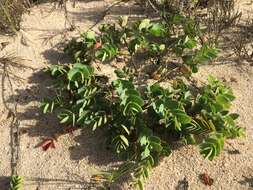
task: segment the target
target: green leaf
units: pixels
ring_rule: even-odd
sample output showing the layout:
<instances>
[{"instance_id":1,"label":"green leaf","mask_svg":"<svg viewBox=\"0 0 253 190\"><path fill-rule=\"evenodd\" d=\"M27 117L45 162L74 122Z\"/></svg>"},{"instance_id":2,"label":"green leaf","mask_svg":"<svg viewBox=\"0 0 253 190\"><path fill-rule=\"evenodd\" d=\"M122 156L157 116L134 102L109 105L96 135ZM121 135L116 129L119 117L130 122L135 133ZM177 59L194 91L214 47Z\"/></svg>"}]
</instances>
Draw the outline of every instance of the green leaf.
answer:
<instances>
[{"instance_id":1,"label":"green leaf","mask_svg":"<svg viewBox=\"0 0 253 190\"><path fill-rule=\"evenodd\" d=\"M159 49L160 51L164 51L166 47L165 44L161 44L160 46L159 44Z\"/></svg>"},{"instance_id":2,"label":"green leaf","mask_svg":"<svg viewBox=\"0 0 253 190\"><path fill-rule=\"evenodd\" d=\"M86 38L89 40L95 40L95 32L93 31L88 31L86 34Z\"/></svg>"},{"instance_id":3,"label":"green leaf","mask_svg":"<svg viewBox=\"0 0 253 190\"><path fill-rule=\"evenodd\" d=\"M95 131L98 126L98 123L96 122L93 124L92 131Z\"/></svg>"},{"instance_id":4,"label":"green leaf","mask_svg":"<svg viewBox=\"0 0 253 190\"><path fill-rule=\"evenodd\" d=\"M155 142L151 142L150 145L152 147L152 151L153 150L159 153L162 151L163 147L162 148L161 144Z\"/></svg>"},{"instance_id":5,"label":"green leaf","mask_svg":"<svg viewBox=\"0 0 253 190\"><path fill-rule=\"evenodd\" d=\"M76 118L74 113L70 110L66 110L68 109L65 110L61 112L57 115L60 121L60 123L72 123L73 126L75 126L75 122Z\"/></svg>"},{"instance_id":6,"label":"green leaf","mask_svg":"<svg viewBox=\"0 0 253 190\"><path fill-rule=\"evenodd\" d=\"M157 136L150 136L149 139L150 142L155 142L156 143L161 144L161 139Z\"/></svg>"},{"instance_id":7,"label":"green leaf","mask_svg":"<svg viewBox=\"0 0 253 190\"><path fill-rule=\"evenodd\" d=\"M139 94L135 95L134 94L134 93L129 92L129 90L126 92L131 94L128 95L130 96L125 100L128 102L132 102L140 106L140 107L144 105L144 101L143 100L140 96ZM132 92L134 92L133 90Z\"/></svg>"},{"instance_id":8,"label":"green leaf","mask_svg":"<svg viewBox=\"0 0 253 190\"><path fill-rule=\"evenodd\" d=\"M84 82L84 79L88 79L92 76L94 72L94 68L89 66L78 63L77 63L72 66L74 67L70 69L68 73L68 80L71 81L80 81Z\"/></svg>"},{"instance_id":9,"label":"green leaf","mask_svg":"<svg viewBox=\"0 0 253 190\"><path fill-rule=\"evenodd\" d=\"M153 35L157 37L163 36L164 35L166 30L165 29L163 25L159 23L155 23L154 25L153 23L149 29L149 32Z\"/></svg>"},{"instance_id":10,"label":"green leaf","mask_svg":"<svg viewBox=\"0 0 253 190\"><path fill-rule=\"evenodd\" d=\"M22 190L23 188L23 183L24 181L22 177L20 176L11 176L10 189L11 190Z\"/></svg>"},{"instance_id":11,"label":"green leaf","mask_svg":"<svg viewBox=\"0 0 253 190\"><path fill-rule=\"evenodd\" d=\"M149 19L145 19L143 20L142 20L139 26L139 30L142 31L144 29L148 28L148 27L150 24L150 20Z\"/></svg>"},{"instance_id":12,"label":"green leaf","mask_svg":"<svg viewBox=\"0 0 253 190\"><path fill-rule=\"evenodd\" d=\"M120 26L123 27L127 26L128 22L128 16L120 16L119 21Z\"/></svg>"},{"instance_id":13,"label":"green leaf","mask_svg":"<svg viewBox=\"0 0 253 190\"><path fill-rule=\"evenodd\" d=\"M144 151L141 153L141 158L142 160L146 158L150 155L150 151L148 147L145 147Z\"/></svg>"},{"instance_id":14,"label":"green leaf","mask_svg":"<svg viewBox=\"0 0 253 190\"><path fill-rule=\"evenodd\" d=\"M57 77L64 74L65 72L66 74L66 71L64 67L65 66L59 65L51 65L50 67L46 69L46 72L50 72L51 76Z\"/></svg>"},{"instance_id":15,"label":"green leaf","mask_svg":"<svg viewBox=\"0 0 253 190\"><path fill-rule=\"evenodd\" d=\"M112 44L106 43L107 44L103 44L101 48L96 51L95 56L95 57L99 59L103 62L103 61L108 60L113 58L117 55L118 51L117 47L116 46Z\"/></svg>"},{"instance_id":16,"label":"green leaf","mask_svg":"<svg viewBox=\"0 0 253 190\"><path fill-rule=\"evenodd\" d=\"M174 16L173 14L171 21L172 23L177 25L183 22L185 22L185 20L184 16L183 16L179 14L175 14Z\"/></svg>"},{"instance_id":17,"label":"green leaf","mask_svg":"<svg viewBox=\"0 0 253 190\"><path fill-rule=\"evenodd\" d=\"M47 113L48 109L50 104L49 103L45 103L43 111L44 114Z\"/></svg>"},{"instance_id":18,"label":"green leaf","mask_svg":"<svg viewBox=\"0 0 253 190\"><path fill-rule=\"evenodd\" d=\"M194 60L199 63L205 62L213 59L217 57L218 51L214 48L209 47L207 44L204 44L198 52L197 50L196 56L195 54Z\"/></svg>"},{"instance_id":19,"label":"green leaf","mask_svg":"<svg viewBox=\"0 0 253 190\"><path fill-rule=\"evenodd\" d=\"M196 144L196 140L194 135L192 134L188 134L190 135L186 135L183 137L183 141L186 143L184 144Z\"/></svg>"},{"instance_id":20,"label":"green leaf","mask_svg":"<svg viewBox=\"0 0 253 190\"><path fill-rule=\"evenodd\" d=\"M142 181L140 180L138 180L138 189L140 190L144 190L144 186Z\"/></svg>"},{"instance_id":21,"label":"green leaf","mask_svg":"<svg viewBox=\"0 0 253 190\"><path fill-rule=\"evenodd\" d=\"M195 39L191 38L188 36L186 36L184 40L184 44L183 42L185 48L192 49L197 46L197 43Z\"/></svg>"},{"instance_id":22,"label":"green leaf","mask_svg":"<svg viewBox=\"0 0 253 190\"><path fill-rule=\"evenodd\" d=\"M230 105L230 100L226 98L227 97L221 94L217 96L216 95L216 99L217 103L218 103L224 107L226 109L228 109L229 108L231 104Z\"/></svg>"},{"instance_id":23,"label":"green leaf","mask_svg":"<svg viewBox=\"0 0 253 190\"><path fill-rule=\"evenodd\" d=\"M121 124L121 126L128 135L130 135L130 131L129 130L125 125Z\"/></svg>"},{"instance_id":24,"label":"green leaf","mask_svg":"<svg viewBox=\"0 0 253 190\"><path fill-rule=\"evenodd\" d=\"M191 117L187 115L184 111L177 109L175 110L173 110L173 114L175 114L175 115L178 119L179 122L183 124L185 124L190 123L192 119L191 118Z\"/></svg>"},{"instance_id":25,"label":"green leaf","mask_svg":"<svg viewBox=\"0 0 253 190\"><path fill-rule=\"evenodd\" d=\"M204 157L210 159L208 160L213 160L215 156L217 156L219 155L221 150L223 149L224 145L224 137L220 134L217 133L217 134L212 135L203 141L200 145L200 153L204 155Z\"/></svg>"},{"instance_id":26,"label":"green leaf","mask_svg":"<svg viewBox=\"0 0 253 190\"><path fill-rule=\"evenodd\" d=\"M181 131L181 123L179 122L178 121L177 117L174 117L173 119L175 126L176 130Z\"/></svg>"},{"instance_id":27,"label":"green leaf","mask_svg":"<svg viewBox=\"0 0 253 190\"><path fill-rule=\"evenodd\" d=\"M135 114L143 111L141 106L138 104L134 102L131 102L131 101L127 103L123 111L123 113L126 117L127 114Z\"/></svg>"},{"instance_id":28,"label":"green leaf","mask_svg":"<svg viewBox=\"0 0 253 190\"><path fill-rule=\"evenodd\" d=\"M52 113L54 111L55 107L56 107L60 106L61 102L59 101L61 101L59 97L58 96L53 99L50 99L46 98L42 100L40 107L43 111L44 114L50 112Z\"/></svg>"},{"instance_id":29,"label":"green leaf","mask_svg":"<svg viewBox=\"0 0 253 190\"><path fill-rule=\"evenodd\" d=\"M195 28L196 25L194 20L190 19L187 19L187 22L184 23L184 30L185 34L191 37L195 37L197 35L196 31L197 31Z\"/></svg>"},{"instance_id":30,"label":"green leaf","mask_svg":"<svg viewBox=\"0 0 253 190\"><path fill-rule=\"evenodd\" d=\"M139 140L139 142L141 146L145 146L149 141L147 137L148 136L142 135L144 136L140 136L138 142Z\"/></svg>"},{"instance_id":31,"label":"green leaf","mask_svg":"<svg viewBox=\"0 0 253 190\"><path fill-rule=\"evenodd\" d=\"M228 115L234 120L237 120L235 119L239 118L239 114L235 113L232 113Z\"/></svg>"},{"instance_id":32,"label":"green leaf","mask_svg":"<svg viewBox=\"0 0 253 190\"><path fill-rule=\"evenodd\" d=\"M129 146L129 144L128 139L123 135L118 136L120 137L120 138L127 147Z\"/></svg>"},{"instance_id":33,"label":"green leaf","mask_svg":"<svg viewBox=\"0 0 253 190\"><path fill-rule=\"evenodd\" d=\"M60 122L61 123L66 123L69 119L70 117L68 115L64 115L66 116L62 118Z\"/></svg>"},{"instance_id":34,"label":"green leaf","mask_svg":"<svg viewBox=\"0 0 253 190\"><path fill-rule=\"evenodd\" d=\"M135 38L131 40L128 45L128 48L130 52L130 54L132 54L138 50L144 42L144 39L142 38Z\"/></svg>"},{"instance_id":35,"label":"green leaf","mask_svg":"<svg viewBox=\"0 0 253 190\"><path fill-rule=\"evenodd\" d=\"M121 69L117 69L114 71L118 78L123 78L127 77L127 74Z\"/></svg>"}]
</instances>

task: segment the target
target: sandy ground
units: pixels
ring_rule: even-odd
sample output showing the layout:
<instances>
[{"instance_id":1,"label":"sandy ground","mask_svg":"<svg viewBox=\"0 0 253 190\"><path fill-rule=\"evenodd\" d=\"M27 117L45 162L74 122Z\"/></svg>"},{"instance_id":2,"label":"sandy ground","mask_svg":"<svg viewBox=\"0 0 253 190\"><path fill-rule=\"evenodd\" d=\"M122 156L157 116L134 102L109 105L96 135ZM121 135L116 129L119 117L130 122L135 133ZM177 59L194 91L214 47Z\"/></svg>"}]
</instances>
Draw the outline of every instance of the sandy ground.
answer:
<instances>
[{"instance_id":1,"label":"sandy ground","mask_svg":"<svg viewBox=\"0 0 253 190\"><path fill-rule=\"evenodd\" d=\"M25 133L21 135L18 170L18 174L25 177L25 190L52 190L96 189L90 181L90 176L98 169L108 169L119 163L110 152L105 149L103 140L100 133L93 134L88 130L76 131L73 136L67 135L60 137L56 145L56 149L51 149L45 153L41 148L36 148L43 138L52 136L59 128L55 119L49 115L43 116L38 108L39 100L51 94L47 87L51 80L41 72L46 65L67 62L68 60L61 51L63 39L67 39L78 34L78 30L85 31L104 15L100 13L111 3L107 1L89 1L77 3L75 8L69 7L69 17L78 28L72 32L65 30L66 24L63 11L59 9L50 12L52 4L47 3L31 9L29 14L24 15L22 26L23 37L20 35L14 38L0 36L1 41L10 41L10 43L0 54L13 53L21 58L22 68L11 68L12 72L22 78L21 80L12 80L15 95L8 95L10 90L1 88L1 93L5 92L5 101L10 105L17 100L17 116L20 121L20 127ZM233 105L233 111L240 113L239 123L247 129L247 137L243 139L229 140L222 154L212 162L205 160L199 155L197 147L191 146L176 148L170 157L164 159L154 170L146 186L147 190L171 190L176 189L181 190L183 185L182 180L186 179L189 184L189 189L194 190L209 189L240 190L253 189L253 79L253 67L248 63L234 60L230 61L224 61L211 65L202 66L199 73L195 77L204 82L206 77L211 74L221 79L232 88L237 98ZM10 144L10 131L8 114L3 105L3 97L0 101L1 114L0 119L0 190L7 189L8 178L11 174L11 162L12 152ZM105 18L108 22L123 14L130 15L137 18L142 16L143 9L137 7L127 8L121 4L114 7ZM214 184L208 188L199 181L199 175L206 172L214 179ZM101 65L103 72L108 75L112 76L112 67L108 65ZM246 11L249 6L249 1L243 0L241 5ZM61 33L61 34L47 42L47 37ZM117 186L113 189L127 189L126 184L121 187ZM2 81L1 85L9 85Z\"/></svg>"}]
</instances>

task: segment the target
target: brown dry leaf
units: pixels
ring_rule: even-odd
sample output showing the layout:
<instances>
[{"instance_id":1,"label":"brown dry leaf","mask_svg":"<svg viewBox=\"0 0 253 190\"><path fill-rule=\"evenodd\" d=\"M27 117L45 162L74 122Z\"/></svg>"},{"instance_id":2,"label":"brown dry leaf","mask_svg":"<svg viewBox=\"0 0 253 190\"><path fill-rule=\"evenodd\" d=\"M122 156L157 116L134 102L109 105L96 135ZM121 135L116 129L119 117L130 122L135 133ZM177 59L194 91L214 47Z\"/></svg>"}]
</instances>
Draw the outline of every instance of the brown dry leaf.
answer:
<instances>
[{"instance_id":1,"label":"brown dry leaf","mask_svg":"<svg viewBox=\"0 0 253 190\"><path fill-rule=\"evenodd\" d=\"M204 173L200 175L200 179L203 184L210 186L212 186L214 181L213 178L212 178L206 173Z\"/></svg>"},{"instance_id":2,"label":"brown dry leaf","mask_svg":"<svg viewBox=\"0 0 253 190\"><path fill-rule=\"evenodd\" d=\"M231 76L230 81L233 82L237 83L238 82L236 78L232 77Z\"/></svg>"},{"instance_id":3,"label":"brown dry leaf","mask_svg":"<svg viewBox=\"0 0 253 190\"><path fill-rule=\"evenodd\" d=\"M191 70L188 66L184 65L180 67L179 70L181 73L187 75L187 74L191 74Z\"/></svg>"},{"instance_id":4,"label":"brown dry leaf","mask_svg":"<svg viewBox=\"0 0 253 190\"><path fill-rule=\"evenodd\" d=\"M151 74L151 78L155 80L160 80L161 78L161 74L160 74L156 72L155 72Z\"/></svg>"}]
</instances>

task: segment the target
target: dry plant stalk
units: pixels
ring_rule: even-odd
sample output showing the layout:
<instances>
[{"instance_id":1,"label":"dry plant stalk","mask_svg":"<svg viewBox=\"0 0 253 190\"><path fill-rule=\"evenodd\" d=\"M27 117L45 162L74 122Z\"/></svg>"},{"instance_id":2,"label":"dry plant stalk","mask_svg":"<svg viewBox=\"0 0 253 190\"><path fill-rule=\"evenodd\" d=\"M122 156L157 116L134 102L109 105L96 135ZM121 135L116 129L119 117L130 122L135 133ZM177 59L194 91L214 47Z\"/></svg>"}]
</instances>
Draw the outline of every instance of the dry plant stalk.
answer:
<instances>
[{"instance_id":1,"label":"dry plant stalk","mask_svg":"<svg viewBox=\"0 0 253 190\"><path fill-rule=\"evenodd\" d=\"M22 13L26 11L31 5L31 4L30 0L3 0L1 1L0 2L0 32L9 33L15 33L19 30Z\"/></svg>"},{"instance_id":2,"label":"dry plant stalk","mask_svg":"<svg viewBox=\"0 0 253 190\"><path fill-rule=\"evenodd\" d=\"M237 32L233 40L232 46L233 50L238 58L248 60L246 61L253 62L253 19L249 16L245 23L245 25L241 26L241 28Z\"/></svg>"},{"instance_id":3,"label":"dry plant stalk","mask_svg":"<svg viewBox=\"0 0 253 190\"><path fill-rule=\"evenodd\" d=\"M221 36L223 31L226 29L236 25L239 21L242 15L242 13L237 10L235 10L235 0L212 0L207 9L207 16L205 20L204 24L207 28L206 32L208 40L210 44L217 44L219 39Z\"/></svg>"}]
</instances>

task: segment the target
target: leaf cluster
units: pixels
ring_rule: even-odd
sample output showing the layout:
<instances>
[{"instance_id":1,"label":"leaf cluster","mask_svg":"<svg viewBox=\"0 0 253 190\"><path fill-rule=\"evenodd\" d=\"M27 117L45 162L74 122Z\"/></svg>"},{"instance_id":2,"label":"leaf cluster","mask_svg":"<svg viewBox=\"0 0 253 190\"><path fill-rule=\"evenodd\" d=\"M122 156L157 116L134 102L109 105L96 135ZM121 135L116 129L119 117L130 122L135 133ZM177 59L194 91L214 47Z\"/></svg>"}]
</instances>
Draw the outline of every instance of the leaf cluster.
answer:
<instances>
[{"instance_id":1,"label":"leaf cluster","mask_svg":"<svg viewBox=\"0 0 253 190\"><path fill-rule=\"evenodd\" d=\"M23 188L23 178L19 176L12 176L11 179L10 186L10 190L22 190Z\"/></svg>"},{"instance_id":2,"label":"leaf cluster","mask_svg":"<svg viewBox=\"0 0 253 190\"><path fill-rule=\"evenodd\" d=\"M72 39L65 49L65 52L72 56L76 62L87 64L89 64L95 61L100 61L102 62L109 61L121 54L122 50L127 50L127 55L132 56L141 52L146 52L154 61L162 66L167 65L160 63L165 62L167 56L178 58L178 64L187 68L189 74L197 72L199 64L204 63L216 57L218 53L218 50L206 44L201 43L200 37L201 35L200 29L192 19L178 14L168 17L164 20L153 21L146 19L134 22L129 22L127 17L120 17L118 23L110 24L102 24L99 28L99 35L92 31L89 31L83 34L77 39Z\"/></svg>"}]
</instances>

